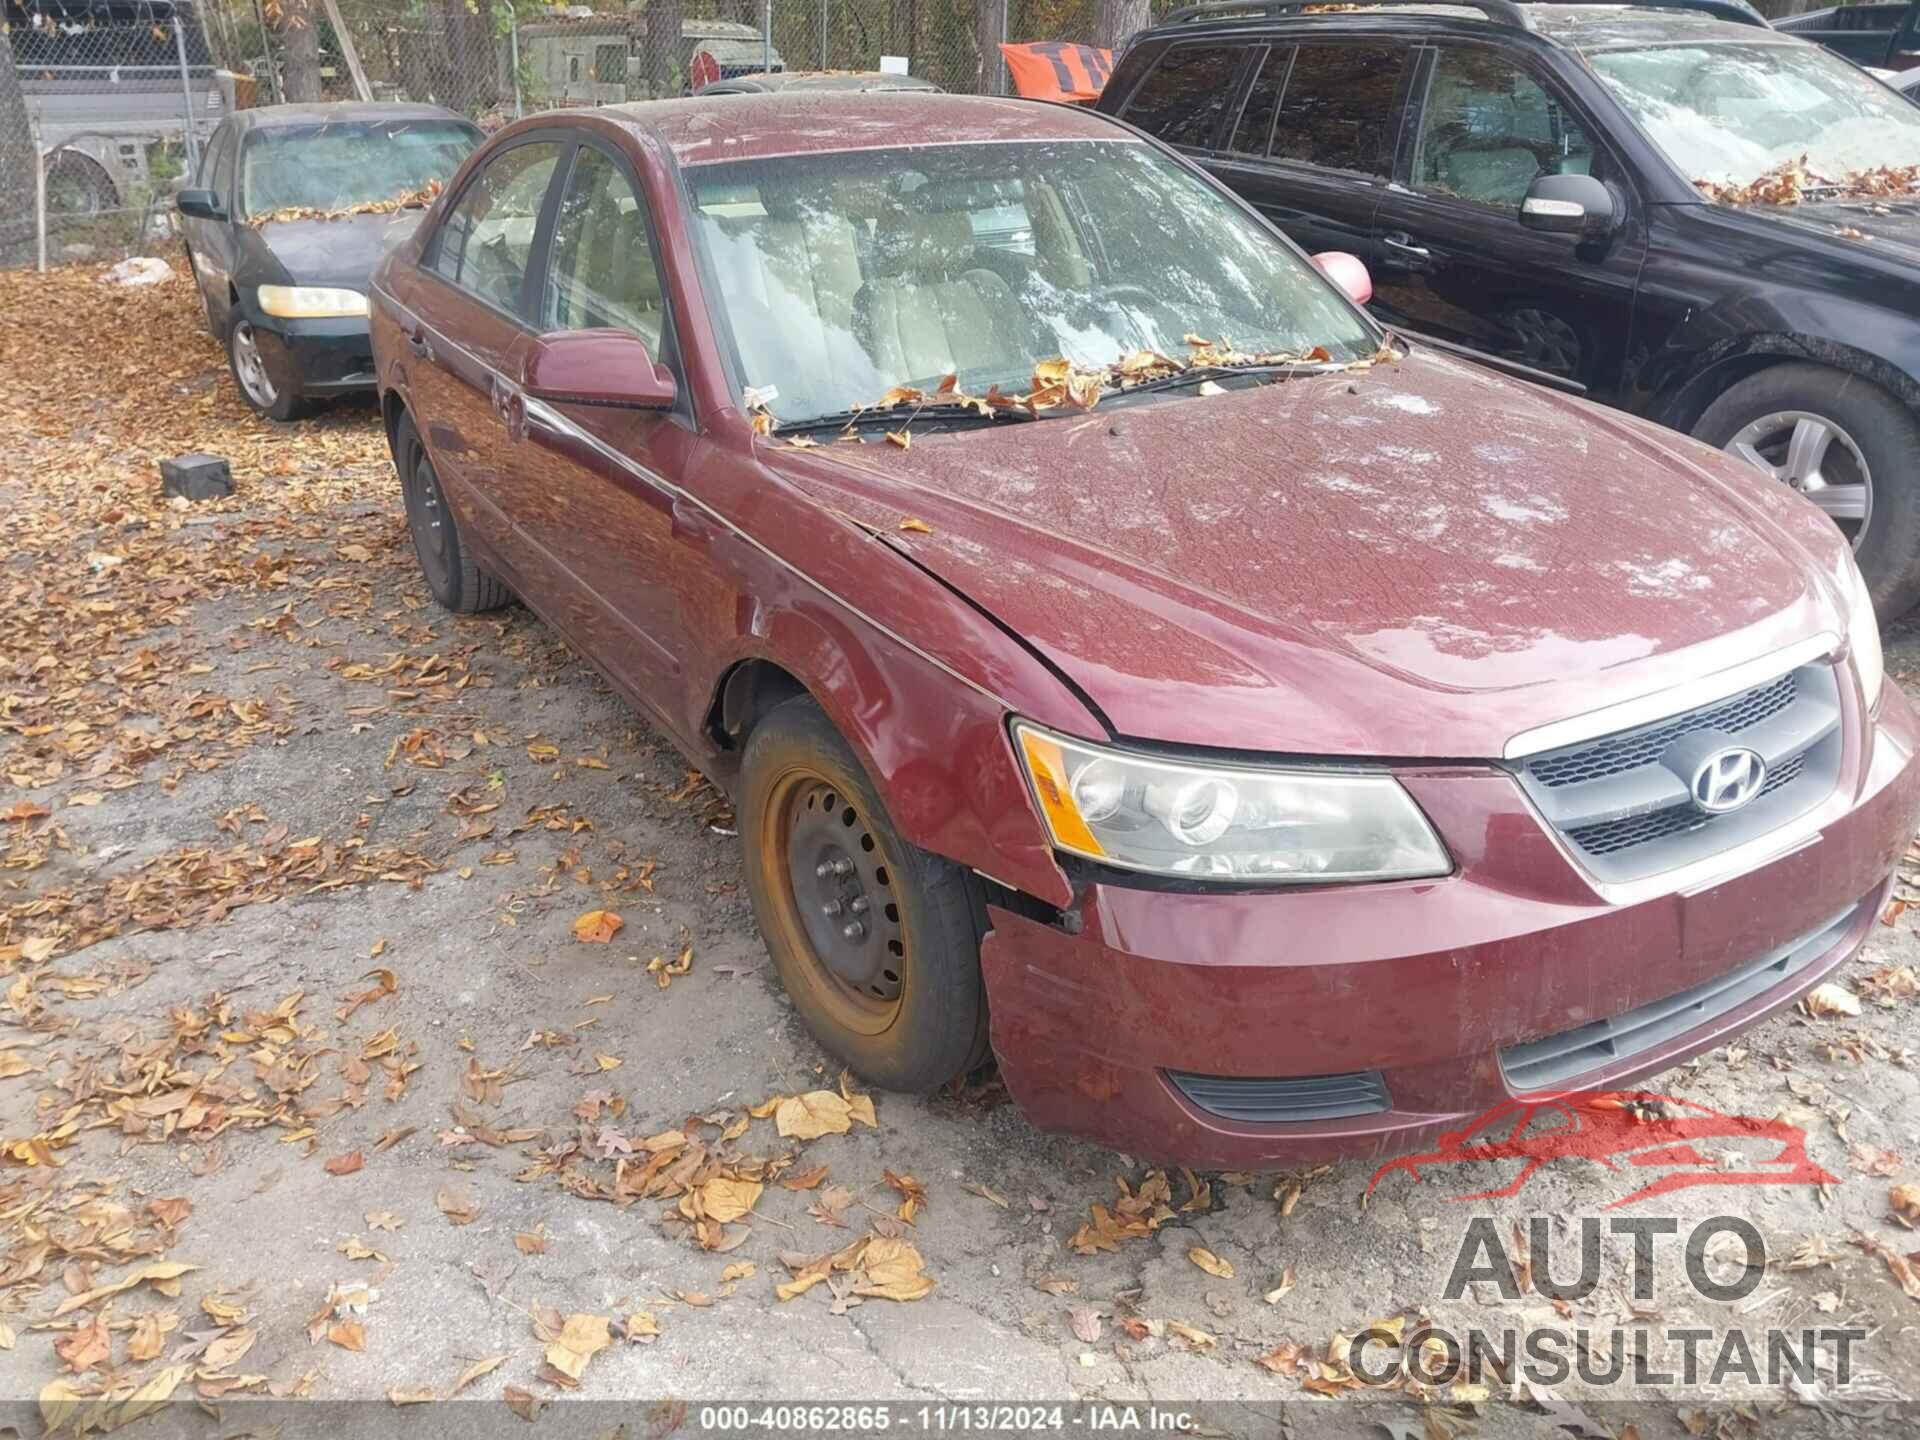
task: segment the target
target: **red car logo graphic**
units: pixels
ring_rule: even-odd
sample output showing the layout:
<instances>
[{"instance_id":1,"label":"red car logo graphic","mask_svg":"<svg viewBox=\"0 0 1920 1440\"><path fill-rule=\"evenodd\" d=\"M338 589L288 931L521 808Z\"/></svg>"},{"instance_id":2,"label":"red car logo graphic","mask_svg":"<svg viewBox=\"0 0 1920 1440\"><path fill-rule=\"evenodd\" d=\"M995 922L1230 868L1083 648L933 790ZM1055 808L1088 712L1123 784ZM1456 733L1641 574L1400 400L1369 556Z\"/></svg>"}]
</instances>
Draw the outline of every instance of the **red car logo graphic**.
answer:
<instances>
[{"instance_id":1,"label":"red car logo graphic","mask_svg":"<svg viewBox=\"0 0 1920 1440\"><path fill-rule=\"evenodd\" d=\"M1603 1207L1611 1209L1684 1188L1706 1185L1819 1185L1837 1183L1837 1178L1809 1159L1804 1130L1781 1121L1723 1114L1692 1102L1640 1091L1570 1091L1508 1100L1482 1115L1464 1131L1443 1134L1438 1150L1399 1158L1379 1167L1368 1184L1369 1194L1387 1174L1403 1170L1419 1180L1422 1169L1471 1162L1521 1161L1520 1174L1502 1186L1452 1198L1461 1202L1512 1196L1546 1163L1567 1158L1591 1161L1618 1175L1636 1178L1634 1171L1661 1171L1651 1182ZM1741 1151L1737 1165L1721 1169L1702 1148Z\"/></svg>"}]
</instances>

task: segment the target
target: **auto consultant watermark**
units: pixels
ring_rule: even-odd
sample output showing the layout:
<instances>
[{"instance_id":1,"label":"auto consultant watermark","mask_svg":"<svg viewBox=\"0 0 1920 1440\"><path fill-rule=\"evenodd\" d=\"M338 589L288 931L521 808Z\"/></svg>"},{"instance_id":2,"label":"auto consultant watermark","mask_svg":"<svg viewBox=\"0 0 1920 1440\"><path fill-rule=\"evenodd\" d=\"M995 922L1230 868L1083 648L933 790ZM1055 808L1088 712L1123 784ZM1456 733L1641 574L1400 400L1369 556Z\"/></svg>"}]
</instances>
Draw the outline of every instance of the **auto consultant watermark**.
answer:
<instances>
[{"instance_id":1,"label":"auto consultant watermark","mask_svg":"<svg viewBox=\"0 0 1920 1440\"><path fill-rule=\"evenodd\" d=\"M1376 1325L1354 1337L1345 1362L1362 1385L1382 1385L1402 1380L1426 1387L1527 1385L1550 1389L1574 1380L1590 1386L1681 1387L1844 1387L1854 1378L1856 1349L1872 1332L1853 1325L1708 1326L1657 1322L1654 1318L1674 1297L1662 1293L1662 1277L1675 1269L1660 1263L1663 1247L1679 1245L1683 1289L1701 1300L1734 1307L1755 1293L1767 1273L1768 1257L1762 1233L1744 1217L1723 1214L1704 1218L1684 1230L1677 1218L1660 1216L1584 1217L1573 1235L1562 1231L1559 1217L1535 1216L1506 1225L1485 1214L1470 1219L1443 1289L1445 1301L1467 1300L1483 1284L1510 1302L1538 1296L1569 1316L1602 1285L1607 1239L1629 1248L1628 1287L1633 1312L1649 1318L1625 1324L1553 1324L1450 1327L1424 1318L1417 1326ZM1578 1267L1566 1265L1565 1251L1578 1246Z\"/></svg>"},{"instance_id":2,"label":"auto consultant watermark","mask_svg":"<svg viewBox=\"0 0 1920 1440\"><path fill-rule=\"evenodd\" d=\"M1402 1385L1430 1389L1584 1386L1649 1388L1752 1387L1828 1394L1851 1383L1858 1369L1856 1351L1873 1332L1853 1324L1804 1323L1806 1307L1783 1307L1755 1297L1769 1270L1765 1239L1752 1221L1734 1212L1689 1219L1649 1212L1648 1202L1680 1190L1836 1184L1838 1179L1811 1159L1804 1130L1777 1119L1727 1115L1694 1103L1639 1090L1543 1093L1509 1100L1442 1137L1436 1149L1384 1163L1369 1181L1369 1194L1395 1173L1474 1177L1447 1198L1466 1203L1520 1195L1546 1167L1569 1161L1602 1168L1618 1181L1602 1212L1632 1207L1632 1214L1468 1218L1443 1289L1443 1300L1530 1303L1525 1323L1444 1325L1424 1316L1376 1325L1354 1336L1342 1360L1353 1379L1363 1386ZM1726 1315L1725 1326L1664 1317Z\"/></svg>"}]
</instances>

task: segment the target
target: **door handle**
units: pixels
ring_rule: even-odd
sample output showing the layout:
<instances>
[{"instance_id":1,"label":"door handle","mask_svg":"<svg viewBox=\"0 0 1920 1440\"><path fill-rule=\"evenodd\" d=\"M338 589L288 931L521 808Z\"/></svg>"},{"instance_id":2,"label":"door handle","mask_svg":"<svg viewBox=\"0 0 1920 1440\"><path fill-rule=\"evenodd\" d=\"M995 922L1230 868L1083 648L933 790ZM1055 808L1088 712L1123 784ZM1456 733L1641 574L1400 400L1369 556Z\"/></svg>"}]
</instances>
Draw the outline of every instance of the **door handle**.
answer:
<instances>
[{"instance_id":1,"label":"door handle","mask_svg":"<svg viewBox=\"0 0 1920 1440\"><path fill-rule=\"evenodd\" d=\"M496 376L491 379L490 392L493 409L502 422L511 440L518 441L525 437L527 426L527 409L524 394L516 387Z\"/></svg>"},{"instance_id":2,"label":"door handle","mask_svg":"<svg viewBox=\"0 0 1920 1440\"><path fill-rule=\"evenodd\" d=\"M431 348L423 333L419 331L406 332L406 343L410 351L418 357L427 360L432 360Z\"/></svg>"},{"instance_id":3,"label":"door handle","mask_svg":"<svg viewBox=\"0 0 1920 1440\"><path fill-rule=\"evenodd\" d=\"M674 538L702 543L710 537L711 529L706 514L685 500L676 498L671 505L671 532Z\"/></svg>"},{"instance_id":4,"label":"door handle","mask_svg":"<svg viewBox=\"0 0 1920 1440\"><path fill-rule=\"evenodd\" d=\"M1414 241L1412 237L1404 232L1393 232L1382 237L1382 245L1396 259L1412 268L1423 268L1431 259L1430 251Z\"/></svg>"}]
</instances>

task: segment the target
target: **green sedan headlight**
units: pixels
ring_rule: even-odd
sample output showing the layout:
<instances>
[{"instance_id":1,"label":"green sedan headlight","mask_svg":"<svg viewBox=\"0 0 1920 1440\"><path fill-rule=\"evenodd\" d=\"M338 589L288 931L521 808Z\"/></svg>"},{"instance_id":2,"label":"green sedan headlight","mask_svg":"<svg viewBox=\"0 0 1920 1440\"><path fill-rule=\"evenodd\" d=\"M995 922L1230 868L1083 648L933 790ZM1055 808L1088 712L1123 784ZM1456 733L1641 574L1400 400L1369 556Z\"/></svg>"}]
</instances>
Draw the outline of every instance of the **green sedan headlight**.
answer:
<instances>
[{"instance_id":1,"label":"green sedan headlight","mask_svg":"<svg viewBox=\"0 0 1920 1440\"><path fill-rule=\"evenodd\" d=\"M1428 821L1396 779L1381 773L1327 768L1238 765L1162 758L1079 741L1016 721L1013 733L1035 797L1058 849L1121 868L1176 877L1262 883L1313 883L1434 877L1450 872L1451 861Z\"/></svg>"}]
</instances>

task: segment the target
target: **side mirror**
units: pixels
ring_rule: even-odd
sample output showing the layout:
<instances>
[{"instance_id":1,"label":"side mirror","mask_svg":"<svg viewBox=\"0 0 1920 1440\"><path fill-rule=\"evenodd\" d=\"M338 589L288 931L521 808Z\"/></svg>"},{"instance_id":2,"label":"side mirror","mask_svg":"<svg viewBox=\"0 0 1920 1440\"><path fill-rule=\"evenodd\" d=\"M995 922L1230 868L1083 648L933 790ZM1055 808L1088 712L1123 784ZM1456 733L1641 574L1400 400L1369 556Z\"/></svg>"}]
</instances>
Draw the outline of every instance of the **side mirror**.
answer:
<instances>
[{"instance_id":1,"label":"side mirror","mask_svg":"<svg viewBox=\"0 0 1920 1440\"><path fill-rule=\"evenodd\" d=\"M1370 275L1364 263L1356 256L1347 252L1329 251L1315 254L1311 258L1315 267L1339 288L1356 304L1365 306L1373 297L1373 287Z\"/></svg>"},{"instance_id":2,"label":"side mirror","mask_svg":"<svg viewBox=\"0 0 1920 1440\"><path fill-rule=\"evenodd\" d=\"M223 222L229 217L218 193L212 190L200 189L183 189L177 196L176 205L179 213L186 217L218 222Z\"/></svg>"},{"instance_id":3,"label":"side mirror","mask_svg":"<svg viewBox=\"0 0 1920 1440\"><path fill-rule=\"evenodd\" d=\"M553 402L574 403L648 410L670 410L676 399L676 386L671 373L654 362L644 342L626 330L607 328L554 333L532 340L522 370L522 388L528 397Z\"/></svg>"},{"instance_id":4,"label":"side mirror","mask_svg":"<svg viewBox=\"0 0 1920 1440\"><path fill-rule=\"evenodd\" d=\"M1611 230L1615 214L1614 194L1602 183L1588 174L1558 174L1537 177L1528 188L1521 206L1519 218L1521 226L1544 233L1571 234L1587 240L1604 238Z\"/></svg>"}]
</instances>

